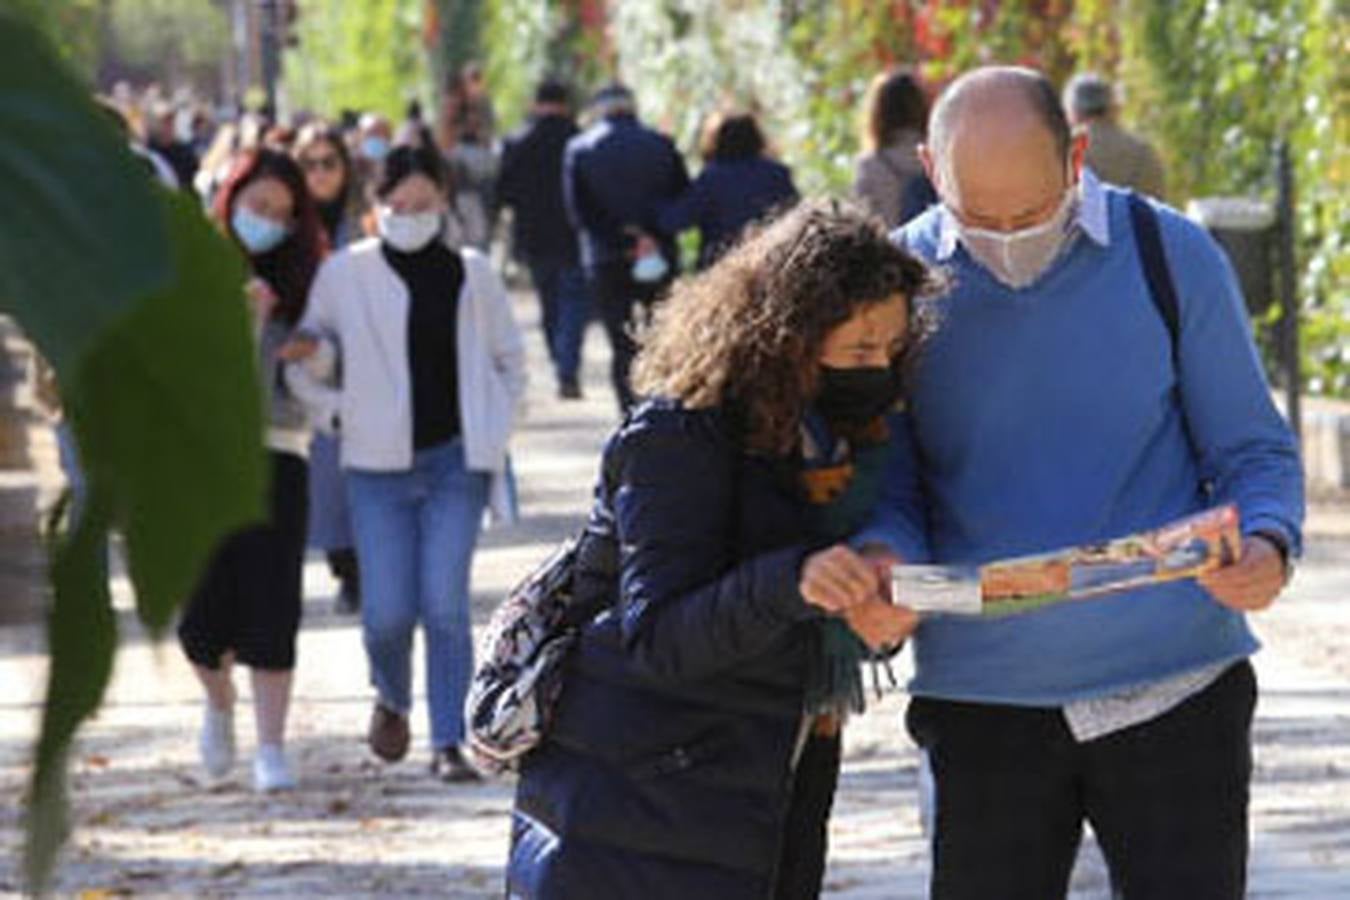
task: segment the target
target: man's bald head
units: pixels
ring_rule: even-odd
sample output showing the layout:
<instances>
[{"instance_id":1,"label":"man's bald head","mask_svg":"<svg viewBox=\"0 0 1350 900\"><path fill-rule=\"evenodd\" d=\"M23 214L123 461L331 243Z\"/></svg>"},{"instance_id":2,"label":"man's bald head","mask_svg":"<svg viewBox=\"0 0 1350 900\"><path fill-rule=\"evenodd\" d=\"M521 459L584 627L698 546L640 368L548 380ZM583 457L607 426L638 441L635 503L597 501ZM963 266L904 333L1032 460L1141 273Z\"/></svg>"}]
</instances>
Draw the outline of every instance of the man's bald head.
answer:
<instances>
[{"instance_id":1,"label":"man's bald head","mask_svg":"<svg viewBox=\"0 0 1350 900\"><path fill-rule=\"evenodd\" d=\"M1021 67L986 67L971 72L954 81L940 97L930 119L928 144L920 151L940 198L963 222L978 227L1009 231L1037 224L1055 211L1066 189L1077 177L1084 144L1075 142L1057 92L1043 74Z\"/></svg>"},{"instance_id":2,"label":"man's bald head","mask_svg":"<svg viewBox=\"0 0 1350 900\"><path fill-rule=\"evenodd\" d=\"M1049 135L1062 158L1067 160L1071 142L1071 129L1055 88L1043 74L1029 68L1000 66L980 68L961 76L944 91L930 117L928 145L935 160L949 155L952 143L966 126L980 122L1010 127L1040 127Z\"/></svg>"}]
</instances>

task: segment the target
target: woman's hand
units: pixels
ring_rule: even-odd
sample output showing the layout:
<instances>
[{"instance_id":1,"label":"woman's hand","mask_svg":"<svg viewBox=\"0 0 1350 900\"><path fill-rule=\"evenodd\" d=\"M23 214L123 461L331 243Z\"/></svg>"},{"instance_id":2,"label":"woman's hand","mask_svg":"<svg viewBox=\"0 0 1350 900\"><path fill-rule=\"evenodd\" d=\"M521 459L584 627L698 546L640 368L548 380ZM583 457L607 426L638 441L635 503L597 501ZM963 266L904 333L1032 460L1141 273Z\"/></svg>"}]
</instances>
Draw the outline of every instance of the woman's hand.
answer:
<instances>
[{"instance_id":1,"label":"woman's hand","mask_svg":"<svg viewBox=\"0 0 1350 900\"><path fill-rule=\"evenodd\" d=\"M806 602L830 613L840 613L852 607L871 601L883 602L883 587L876 568L846 545L839 544L807 556L801 568L799 589Z\"/></svg>"},{"instance_id":2,"label":"woman's hand","mask_svg":"<svg viewBox=\"0 0 1350 900\"><path fill-rule=\"evenodd\" d=\"M289 339L277 352L278 358L286 362L297 362L306 360L312 357L319 351L319 341L314 336L298 334Z\"/></svg>"},{"instance_id":3,"label":"woman's hand","mask_svg":"<svg viewBox=\"0 0 1350 900\"><path fill-rule=\"evenodd\" d=\"M906 607L894 605L884 600L873 600L849 608L843 612L844 619L854 633L874 652L897 646L908 638L918 625L919 617L914 611Z\"/></svg>"},{"instance_id":4,"label":"woman's hand","mask_svg":"<svg viewBox=\"0 0 1350 900\"><path fill-rule=\"evenodd\" d=\"M245 292L255 322L264 322L269 319L279 300L276 294L268 284L261 278L255 277L249 280L245 286Z\"/></svg>"}]
</instances>

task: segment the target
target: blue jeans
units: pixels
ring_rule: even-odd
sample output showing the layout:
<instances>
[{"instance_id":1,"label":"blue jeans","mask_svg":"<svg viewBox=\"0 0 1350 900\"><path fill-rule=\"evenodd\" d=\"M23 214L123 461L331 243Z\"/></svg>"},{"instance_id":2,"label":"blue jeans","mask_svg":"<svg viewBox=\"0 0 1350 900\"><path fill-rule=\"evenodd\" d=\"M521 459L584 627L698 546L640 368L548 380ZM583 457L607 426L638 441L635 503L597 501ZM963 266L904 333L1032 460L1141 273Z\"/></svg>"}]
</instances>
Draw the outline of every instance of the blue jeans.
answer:
<instances>
[{"instance_id":1,"label":"blue jeans","mask_svg":"<svg viewBox=\"0 0 1350 900\"><path fill-rule=\"evenodd\" d=\"M399 472L348 471L346 480L360 569L363 629L372 682L383 705L406 716L411 708L411 651L414 626L421 621L424 631L428 707L433 750L458 745L464 738L463 706L472 670L472 644L469 610L470 566L488 494L489 475L466 470L462 442L457 440L415 453L413 469Z\"/></svg>"},{"instance_id":2,"label":"blue jeans","mask_svg":"<svg viewBox=\"0 0 1350 900\"><path fill-rule=\"evenodd\" d=\"M560 382L574 382L578 376L584 332L590 313L590 297L585 277L577 263L555 259L542 258L530 260L529 265L532 280L539 297L542 309L543 328L550 357Z\"/></svg>"}]
</instances>

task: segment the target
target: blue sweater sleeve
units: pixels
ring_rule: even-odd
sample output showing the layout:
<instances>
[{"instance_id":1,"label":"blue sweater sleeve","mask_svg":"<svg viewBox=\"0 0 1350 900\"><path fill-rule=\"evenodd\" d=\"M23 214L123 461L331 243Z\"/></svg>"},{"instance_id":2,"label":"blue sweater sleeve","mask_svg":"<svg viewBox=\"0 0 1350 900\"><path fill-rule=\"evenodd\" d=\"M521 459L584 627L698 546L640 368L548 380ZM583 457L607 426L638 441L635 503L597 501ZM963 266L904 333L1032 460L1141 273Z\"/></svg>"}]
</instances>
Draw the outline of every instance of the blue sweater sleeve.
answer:
<instances>
[{"instance_id":1,"label":"blue sweater sleeve","mask_svg":"<svg viewBox=\"0 0 1350 900\"><path fill-rule=\"evenodd\" d=\"M882 544L909 563L923 563L930 559L927 535L927 507L920 477L917 451L909 417L904 413L895 413L888 421L890 433L890 449L875 514L867 526L854 537L852 545L859 548L872 544Z\"/></svg>"},{"instance_id":2,"label":"blue sweater sleeve","mask_svg":"<svg viewBox=\"0 0 1350 900\"><path fill-rule=\"evenodd\" d=\"M1299 554L1304 513L1303 472L1294 436L1274 405L1250 331L1241 292L1229 262L1214 240L1200 227L1162 206L1157 208L1180 305L1178 381L1182 408L1203 478L1213 486L1216 501L1237 503L1241 513L1243 532L1272 531L1284 536L1292 553Z\"/></svg>"},{"instance_id":3,"label":"blue sweater sleeve","mask_svg":"<svg viewBox=\"0 0 1350 900\"><path fill-rule=\"evenodd\" d=\"M734 557L734 525L737 515L734 449L704 417L686 412L666 410L642 416L624 429L616 444L614 511L620 547L619 612L625 649L642 668L661 680L680 681L701 679L763 652L796 623L816 615L799 594L798 577L804 546L792 545L741 559Z\"/></svg>"}]
</instances>

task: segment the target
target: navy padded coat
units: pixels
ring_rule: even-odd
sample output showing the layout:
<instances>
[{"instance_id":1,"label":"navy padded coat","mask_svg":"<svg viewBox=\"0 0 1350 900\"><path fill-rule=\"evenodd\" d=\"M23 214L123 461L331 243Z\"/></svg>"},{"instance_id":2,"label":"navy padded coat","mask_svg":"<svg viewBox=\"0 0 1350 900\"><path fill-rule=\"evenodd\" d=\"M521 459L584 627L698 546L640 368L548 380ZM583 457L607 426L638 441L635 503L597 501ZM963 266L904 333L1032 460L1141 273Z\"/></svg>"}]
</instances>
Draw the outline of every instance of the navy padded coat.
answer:
<instances>
[{"instance_id":1,"label":"navy padded coat","mask_svg":"<svg viewBox=\"0 0 1350 900\"><path fill-rule=\"evenodd\" d=\"M640 406L605 447L606 484L600 488L587 530L618 537L618 597L614 603L613 542L597 540L598 553L583 553L577 572L577 593L608 609L589 621L570 658L555 722L545 742L526 759L517 791L507 895L542 900L561 898L770 898L790 790L792 759L802 717L805 673L818 614L798 593L799 567L807 552L805 509L792 475L770 461L741 453L728 417L717 410L690 411L656 400Z\"/></svg>"}]
</instances>

